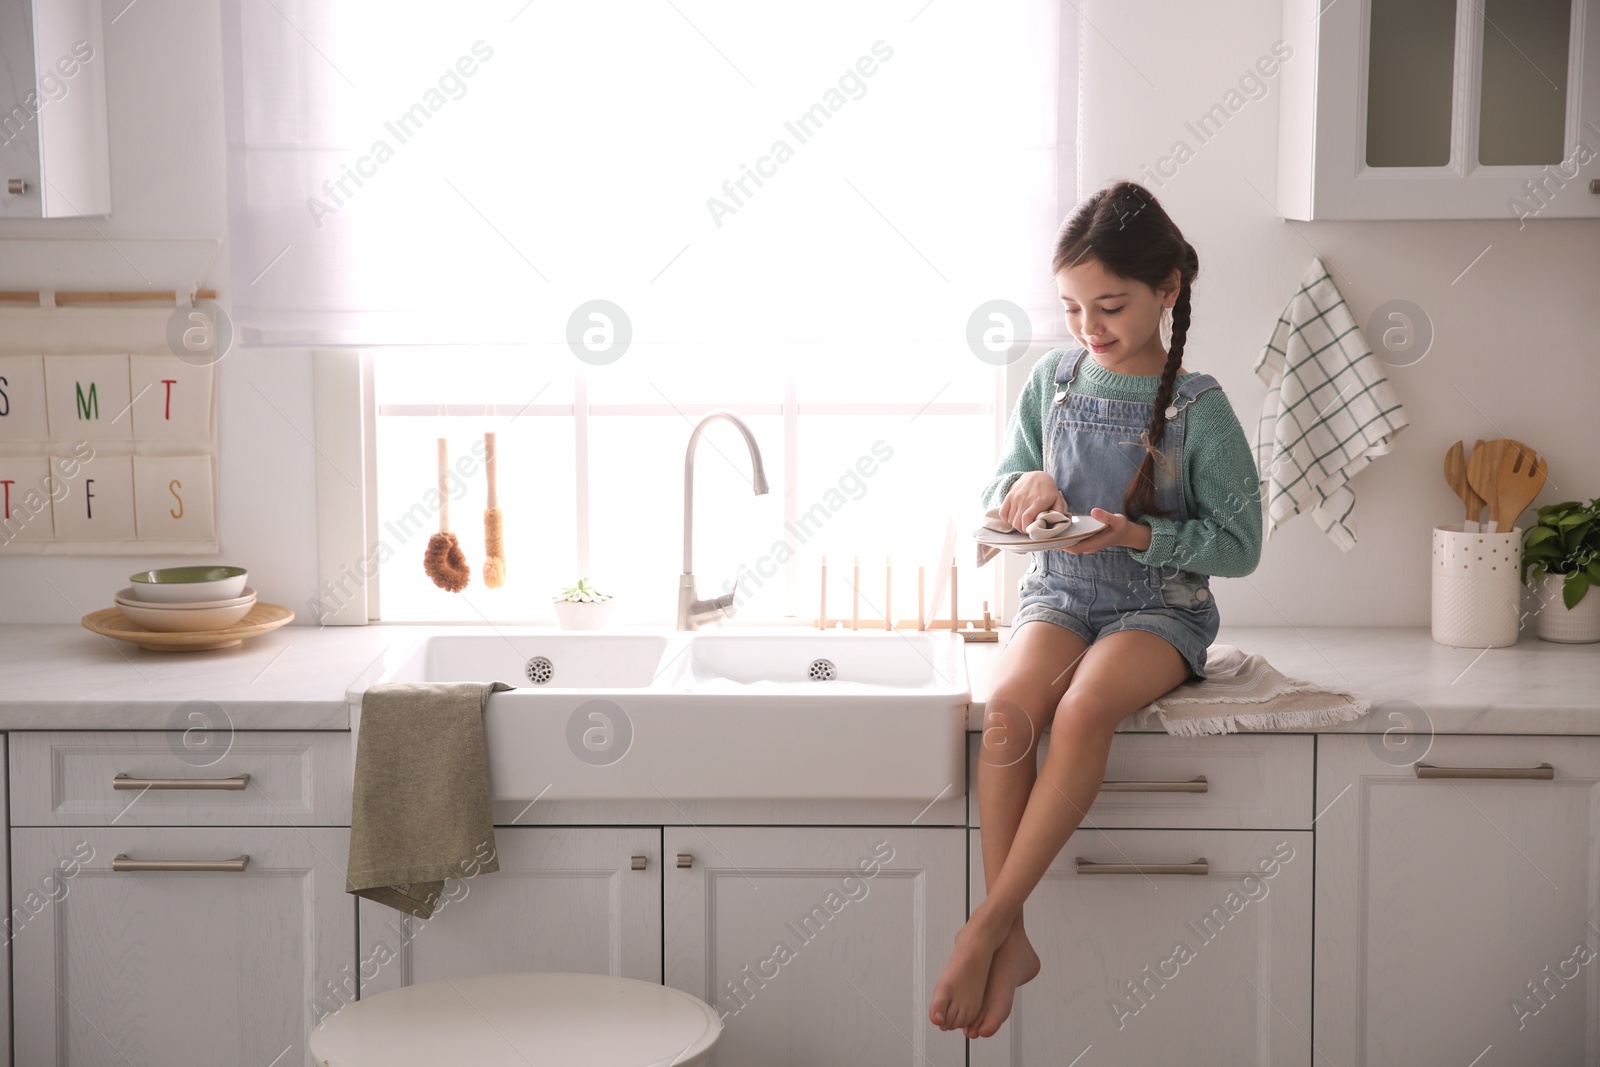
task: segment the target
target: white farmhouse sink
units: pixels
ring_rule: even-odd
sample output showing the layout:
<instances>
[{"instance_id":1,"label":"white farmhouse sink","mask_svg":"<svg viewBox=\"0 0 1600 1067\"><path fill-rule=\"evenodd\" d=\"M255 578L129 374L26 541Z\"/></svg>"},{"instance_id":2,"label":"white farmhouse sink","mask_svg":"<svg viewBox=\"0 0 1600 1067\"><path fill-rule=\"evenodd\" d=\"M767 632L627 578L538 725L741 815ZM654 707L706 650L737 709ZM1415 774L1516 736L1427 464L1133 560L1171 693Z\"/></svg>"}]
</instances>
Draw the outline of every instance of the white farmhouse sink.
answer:
<instances>
[{"instance_id":1,"label":"white farmhouse sink","mask_svg":"<svg viewBox=\"0 0 1600 1067\"><path fill-rule=\"evenodd\" d=\"M492 795L495 800L570 799L898 799L927 801L964 794L965 711L971 696L960 637L938 631L900 633L669 631L532 632L518 628L475 629L422 637L379 681L504 681L519 688L490 695L485 718Z\"/></svg>"},{"instance_id":2,"label":"white farmhouse sink","mask_svg":"<svg viewBox=\"0 0 1600 1067\"><path fill-rule=\"evenodd\" d=\"M541 657L549 662L548 675L540 664L533 669L533 677L543 677L545 687L629 689L650 685L655 676L668 643L666 634L598 634L579 632L564 632L534 636L514 630L496 632L428 637L414 650L422 662L411 665L415 680L438 681L500 681L519 686L531 685L529 663Z\"/></svg>"},{"instance_id":3,"label":"white farmhouse sink","mask_svg":"<svg viewBox=\"0 0 1600 1067\"><path fill-rule=\"evenodd\" d=\"M720 681L758 687L761 692L778 687L815 696L834 697L843 689L860 695L867 686L880 691L914 692L942 688L965 663L962 655L949 656L952 646L959 653L960 643L951 644L949 635L926 632L896 635L818 632L814 635L784 635L697 633L687 645L686 664L687 684L696 688ZM830 682L825 688L816 686L819 681Z\"/></svg>"}]
</instances>

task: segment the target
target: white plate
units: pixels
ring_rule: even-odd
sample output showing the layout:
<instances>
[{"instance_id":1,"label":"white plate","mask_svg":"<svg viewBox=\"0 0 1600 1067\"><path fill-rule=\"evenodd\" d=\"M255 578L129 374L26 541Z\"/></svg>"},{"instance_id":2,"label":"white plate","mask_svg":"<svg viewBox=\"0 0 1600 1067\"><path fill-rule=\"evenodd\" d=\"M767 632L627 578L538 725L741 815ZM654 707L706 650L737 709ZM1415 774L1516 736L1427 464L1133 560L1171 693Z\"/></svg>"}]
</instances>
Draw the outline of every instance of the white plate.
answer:
<instances>
[{"instance_id":1,"label":"white plate","mask_svg":"<svg viewBox=\"0 0 1600 1067\"><path fill-rule=\"evenodd\" d=\"M183 611L231 608L254 603L258 596L253 588L246 586L241 596L224 600L200 602L150 602L139 598L135 589L125 589L115 596L115 603L119 606L130 605L136 608L148 608L160 611Z\"/></svg>"},{"instance_id":2,"label":"white plate","mask_svg":"<svg viewBox=\"0 0 1600 1067\"><path fill-rule=\"evenodd\" d=\"M253 595L244 604L196 609L171 605L156 605L133 603L119 603L116 608L130 621L148 630L160 632L186 632L218 630L234 625L246 617L257 603Z\"/></svg>"},{"instance_id":3,"label":"white plate","mask_svg":"<svg viewBox=\"0 0 1600 1067\"><path fill-rule=\"evenodd\" d=\"M973 532L974 539L980 543L994 548L1015 552L1027 552L1049 550L1072 544L1105 528L1106 524L1087 515L1072 515L1069 532L1046 540L1030 538L1025 532L1001 532L982 527Z\"/></svg>"}]
</instances>

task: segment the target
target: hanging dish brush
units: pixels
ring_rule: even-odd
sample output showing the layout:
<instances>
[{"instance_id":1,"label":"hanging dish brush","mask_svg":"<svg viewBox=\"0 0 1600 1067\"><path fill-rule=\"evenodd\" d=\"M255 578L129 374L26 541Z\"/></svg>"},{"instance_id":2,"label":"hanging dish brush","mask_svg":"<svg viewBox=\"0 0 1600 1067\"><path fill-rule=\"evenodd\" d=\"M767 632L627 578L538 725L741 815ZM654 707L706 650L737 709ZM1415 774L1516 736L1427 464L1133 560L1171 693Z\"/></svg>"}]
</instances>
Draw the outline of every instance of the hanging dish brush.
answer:
<instances>
[{"instance_id":1,"label":"hanging dish brush","mask_svg":"<svg viewBox=\"0 0 1600 1067\"><path fill-rule=\"evenodd\" d=\"M505 567L501 510L497 507L495 434L491 431L484 434L486 450L487 505L484 512L485 536L485 560L482 571L484 584L489 588L498 588L503 586Z\"/></svg>"},{"instance_id":2,"label":"hanging dish brush","mask_svg":"<svg viewBox=\"0 0 1600 1067\"><path fill-rule=\"evenodd\" d=\"M470 570L457 539L448 529L448 456L446 439L441 437L438 441L438 489L440 497L440 532L430 537L424 559L424 570L438 587L452 592L458 592L465 588L470 578Z\"/></svg>"}]
</instances>

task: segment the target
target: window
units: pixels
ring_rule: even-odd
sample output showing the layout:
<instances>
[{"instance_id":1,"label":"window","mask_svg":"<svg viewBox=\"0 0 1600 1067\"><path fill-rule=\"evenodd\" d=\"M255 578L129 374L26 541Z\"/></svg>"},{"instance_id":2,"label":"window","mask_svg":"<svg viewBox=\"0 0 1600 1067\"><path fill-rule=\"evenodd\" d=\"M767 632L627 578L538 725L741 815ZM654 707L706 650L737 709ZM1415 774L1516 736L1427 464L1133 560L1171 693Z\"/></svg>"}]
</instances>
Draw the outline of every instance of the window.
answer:
<instances>
[{"instance_id":1,"label":"window","mask_svg":"<svg viewBox=\"0 0 1600 1067\"><path fill-rule=\"evenodd\" d=\"M550 595L582 576L618 596L615 622L671 622L682 565L683 458L692 428L711 408L733 411L749 426L761 450L769 493L752 494L748 452L736 428L719 419L708 426L696 453L693 563L702 598L729 592L737 573L739 617L747 621L808 621L816 617L822 558L829 560L829 616L850 615L850 565L861 558L860 611L865 618L883 618L886 561L894 561L893 618L915 617L917 567L936 565L949 513L964 520L993 469L995 372L965 351L923 355L924 400L841 399L826 375L802 374L783 365L781 346L771 346L764 368L744 372L703 357L698 378L686 367L646 382L621 365L573 373L568 361L531 352L404 350L375 356L377 503L375 511L382 619L546 620ZM451 480L449 521L477 574L483 558L483 436L494 431L507 564L505 586L489 591L476 581L458 596L438 590L422 573L422 552L437 527L429 495L437 483L436 438L447 438L452 469L469 475ZM960 607L975 615L993 590L973 582ZM748 349L724 355L736 363L751 358ZM861 387L857 372L836 378Z\"/></svg>"},{"instance_id":2,"label":"window","mask_svg":"<svg viewBox=\"0 0 1600 1067\"><path fill-rule=\"evenodd\" d=\"M896 615L915 612L916 566L935 564L950 516L966 525L993 470L997 430L1008 412L1001 372L967 337L992 300L1016 305L1019 331L1060 330L1047 263L1061 210L1063 90L1057 4L938 0L923 7L839 2L792 7L704 2L389 4L379 25L354 0L231 0L227 7L235 276L251 281L234 311L246 344L362 346L375 378L375 486L368 540L382 540L379 610L382 619L544 619L551 594L583 575L618 595L618 622L670 622L682 560L683 453L694 422L714 407L739 413L760 441L772 493L753 497L745 448L731 425L713 422L697 453L694 565L702 597L720 594L739 568L741 619L814 616L819 558L830 563L829 615L849 614L849 564L860 556L862 615L882 614L884 557L894 557ZM508 566L505 588L446 595L423 577L425 496L435 482L435 438L448 438L452 457L469 457L488 429L497 432ZM482 464L450 503L451 526L481 568ZM963 587L962 615L978 615L995 579Z\"/></svg>"}]
</instances>

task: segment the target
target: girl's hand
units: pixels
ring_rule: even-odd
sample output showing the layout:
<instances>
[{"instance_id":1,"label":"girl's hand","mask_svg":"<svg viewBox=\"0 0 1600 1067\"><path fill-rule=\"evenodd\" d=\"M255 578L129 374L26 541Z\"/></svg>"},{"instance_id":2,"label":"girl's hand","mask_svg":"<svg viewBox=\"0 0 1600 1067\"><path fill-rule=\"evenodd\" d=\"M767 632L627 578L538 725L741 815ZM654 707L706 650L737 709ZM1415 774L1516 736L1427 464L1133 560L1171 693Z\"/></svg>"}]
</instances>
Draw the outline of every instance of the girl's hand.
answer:
<instances>
[{"instance_id":1,"label":"girl's hand","mask_svg":"<svg viewBox=\"0 0 1600 1067\"><path fill-rule=\"evenodd\" d=\"M1000 506L1000 517L1018 531L1024 531L1041 512L1052 510L1066 512L1066 503L1052 477L1044 471L1029 471L1018 478L1010 487Z\"/></svg>"},{"instance_id":2,"label":"girl's hand","mask_svg":"<svg viewBox=\"0 0 1600 1067\"><path fill-rule=\"evenodd\" d=\"M1125 545L1137 551L1143 551L1149 548L1151 541L1151 531L1148 525L1129 519L1121 513L1111 513L1099 508L1092 508L1089 516L1106 524L1105 528L1071 545L1063 547L1062 551L1077 553L1093 552L1114 545Z\"/></svg>"}]
</instances>

